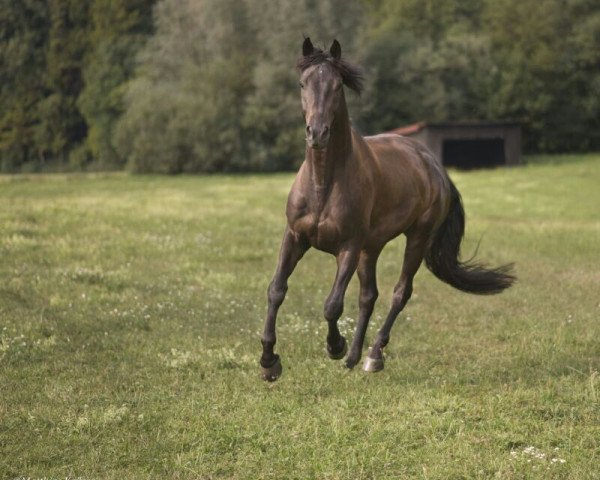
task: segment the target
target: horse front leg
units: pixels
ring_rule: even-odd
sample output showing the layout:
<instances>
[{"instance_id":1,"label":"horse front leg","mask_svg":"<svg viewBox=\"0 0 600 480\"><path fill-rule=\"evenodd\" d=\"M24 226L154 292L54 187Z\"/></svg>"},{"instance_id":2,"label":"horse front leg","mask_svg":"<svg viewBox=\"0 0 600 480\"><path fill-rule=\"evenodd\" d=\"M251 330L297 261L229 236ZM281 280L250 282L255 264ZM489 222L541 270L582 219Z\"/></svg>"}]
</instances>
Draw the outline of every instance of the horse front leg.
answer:
<instances>
[{"instance_id":1,"label":"horse front leg","mask_svg":"<svg viewBox=\"0 0 600 480\"><path fill-rule=\"evenodd\" d=\"M343 306L345 293L352 276L356 270L358 264L360 249L358 246L352 245L341 250L336 257L337 263L337 271L333 287L325 302L324 309L324 316L328 323L327 347L327 351L331 359L341 359L345 354L347 350L347 343L344 337L340 334L337 323L343 311Z\"/></svg>"},{"instance_id":2,"label":"horse front leg","mask_svg":"<svg viewBox=\"0 0 600 480\"><path fill-rule=\"evenodd\" d=\"M273 352L276 341L276 319L279 308L283 302L288 288L287 281L297 264L309 247L308 243L286 227L280 250L278 263L275 274L268 288L268 311L261 340L263 351L260 359L262 378L268 381L274 381L282 374L281 357Z\"/></svg>"}]
</instances>

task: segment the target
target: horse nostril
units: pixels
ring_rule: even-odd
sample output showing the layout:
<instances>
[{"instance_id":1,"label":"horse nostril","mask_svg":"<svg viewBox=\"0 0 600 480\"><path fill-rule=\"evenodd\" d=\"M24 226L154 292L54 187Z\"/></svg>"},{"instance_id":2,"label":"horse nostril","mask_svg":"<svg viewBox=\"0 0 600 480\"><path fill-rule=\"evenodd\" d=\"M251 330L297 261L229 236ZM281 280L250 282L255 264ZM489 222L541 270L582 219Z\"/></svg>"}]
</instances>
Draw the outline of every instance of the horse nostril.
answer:
<instances>
[{"instance_id":1,"label":"horse nostril","mask_svg":"<svg viewBox=\"0 0 600 480\"><path fill-rule=\"evenodd\" d=\"M329 129L329 127L327 126L324 127L324 131L323 133L324 135L328 133Z\"/></svg>"},{"instance_id":2,"label":"horse nostril","mask_svg":"<svg viewBox=\"0 0 600 480\"><path fill-rule=\"evenodd\" d=\"M306 127L306 133L309 134L311 133L311 128L308 124Z\"/></svg>"}]
</instances>

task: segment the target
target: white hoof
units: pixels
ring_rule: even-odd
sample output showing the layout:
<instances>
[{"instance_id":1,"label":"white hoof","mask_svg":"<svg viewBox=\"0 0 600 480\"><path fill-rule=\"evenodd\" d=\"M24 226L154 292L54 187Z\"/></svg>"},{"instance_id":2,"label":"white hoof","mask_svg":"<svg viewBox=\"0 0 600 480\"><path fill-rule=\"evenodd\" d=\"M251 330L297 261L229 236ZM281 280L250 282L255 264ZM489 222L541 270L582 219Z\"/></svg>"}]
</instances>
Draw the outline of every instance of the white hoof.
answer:
<instances>
[{"instance_id":1,"label":"white hoof","mask_svg":"<svg viewBox=\"0 0 600 480\"><path fill-rule=\"evenodd\" d=\"M366 372L370 372L372 373L380 371L384 369L384 362L383 358L377 359L372 358L368 356L364 359L363 370Z\"/></svg>"}]
</instances>

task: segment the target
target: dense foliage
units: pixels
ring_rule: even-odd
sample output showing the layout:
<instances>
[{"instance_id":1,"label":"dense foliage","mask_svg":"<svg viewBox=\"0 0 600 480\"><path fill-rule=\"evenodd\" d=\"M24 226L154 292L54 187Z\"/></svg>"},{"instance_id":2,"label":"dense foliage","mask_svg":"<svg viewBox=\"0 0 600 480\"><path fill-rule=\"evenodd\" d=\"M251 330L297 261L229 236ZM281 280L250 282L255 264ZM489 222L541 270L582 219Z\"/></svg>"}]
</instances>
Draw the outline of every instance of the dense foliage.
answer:
<instances>
[{"instance_id":1,"label":"dense foliage","mask_svg":"<svg viewBox=\"0 0 600 480\"><path fill-rule=\"evenodd\" d=\"M123 112L123 90L134 69L136 51L152 30L152 6L155 0L20 0L16 2L3 1L0 5L0 172L88 167L91 161L96 168L118 167L122 160L114 148L112 139L116 122Z\"/></svg>"},{"instance_id":2,"label":"dense foliage","mask_svg":"<svg viewBox=\"0 0 600 480\"><path fill-rule=\"evenodd\" d=\"M600 7L592 0L326 0L284 0L268 3L257 0L161 0L154 6L154 0L24 0L0 4L0 171L70 168L119 168L127 164L134 171L182 172L290 169L302 156L302 128L294 65L304 33L324 46L337 36L345 55L364 66L368 85L361 99L349 94L354 124L364 133L373 133L421 120L516 120L523 124L526 151L568 151L600 149Z\"/></svg>"}]
</instances>

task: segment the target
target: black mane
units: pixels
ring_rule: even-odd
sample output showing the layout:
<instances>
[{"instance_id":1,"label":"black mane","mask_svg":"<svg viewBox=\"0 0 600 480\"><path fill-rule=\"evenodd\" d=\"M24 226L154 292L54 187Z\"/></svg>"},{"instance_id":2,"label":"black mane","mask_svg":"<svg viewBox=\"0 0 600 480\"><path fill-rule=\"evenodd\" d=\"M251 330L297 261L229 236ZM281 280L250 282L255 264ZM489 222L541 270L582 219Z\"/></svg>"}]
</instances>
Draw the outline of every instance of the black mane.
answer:
<instances>
[{"instance_id":1,"label":"black mane","mask_svg":"<svg viewBox=\"0 0 600 480\"><path fill-rule=\"evenodd\" d=\"M328 52L316 48L308 55L300 57L295 66L302 72L311 66L329 62L340 74L343 82L346 86L360 95L363 88L363 72L360 68L349 63L342 59L336 59Z\"/></svg>"}]
</instances>

